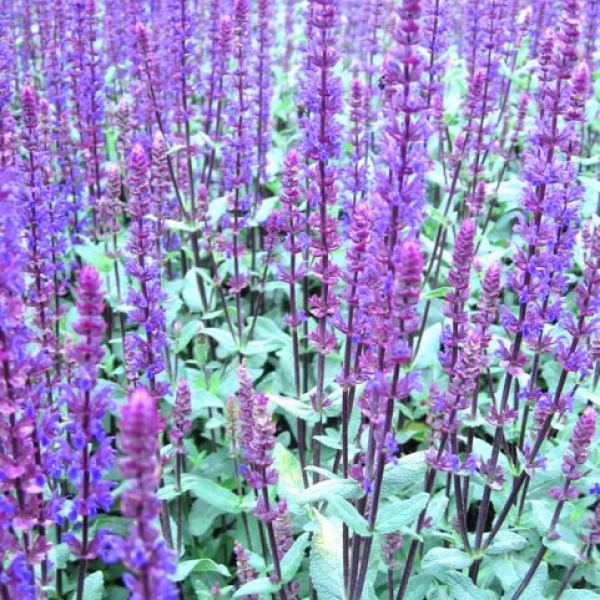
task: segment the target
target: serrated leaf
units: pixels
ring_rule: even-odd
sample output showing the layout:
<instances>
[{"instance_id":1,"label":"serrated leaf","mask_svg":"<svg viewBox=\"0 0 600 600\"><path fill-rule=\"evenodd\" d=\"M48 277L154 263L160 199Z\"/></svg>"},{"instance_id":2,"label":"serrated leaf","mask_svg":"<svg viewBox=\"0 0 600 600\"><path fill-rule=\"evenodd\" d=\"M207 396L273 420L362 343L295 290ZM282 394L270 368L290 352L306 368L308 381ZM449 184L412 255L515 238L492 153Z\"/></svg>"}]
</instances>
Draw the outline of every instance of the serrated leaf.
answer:
<instances>
[{"instance_id":1,"label":"serrated leaf","mask_svg":"<svg viewBox=\"0 0 600 600\"><path fill-rule=\"evenodd\" d=\"M469 555L462 551L454 548L450 548L436 547L427 552L422 561L422 572L428 571L437 576L436 572L441 572L448 569L457 570L463 569L468 567L472 564L473 560Z\"/></svg>"},{"instance_id":2,"label":"serrated leaf","mask_svg":"<svg viewBox=\"0 0 600 600\"><path fill-rule=\"evenodd\" d=\"M286 553L281 561L281 573L283 583L287 583L293 579L301 565L306 549L310 543L309 538L309 533L303 533L293 544Z\"/></svg>"},{"instance_id":3,"label":"serrated leaf","mask_svg":"<svg viewBox=\"0 0 600 600\"><path fill-rule=\"evenodd\" d=\"M364 517L360 514L354 506L342 497L331 495L327 499L328 504L331 511L334 515L338 517L353 531L364 537L372 536L372 532L368 529L368 524Z\"/></svg>"},{"instance_id":4,"label":"serrated leaf","mask_svg":"<svg viewBox=\"0 0 600 600\"><path fill-rule=\"evenodd\" d=\"M527 545L527 540L518 534L512 531L505 530L498 533L492 543L486 551L486 554L493 555L505 554L505 553L519 550L523 548Z\"/></svg>"},{"instance_id":5,"label":"serrated leaf","mask_svg":"<svg viewBox=\"0 0 600 600\"><path fill-rule=\"evenodd\" d=\"M379 512L376 528L377 531L384 534L398 531L402 528L413 524L427 505L429 498L429 494L425 493L421 493L406 500L402 501L392 498L390 502L382 506Z\"/></svg>"},{"instance_id":6,"label":"serrated leaf","mask_svg":"<svg viewBox=\"0 0 600 600\"><path fill-rule=\"evenodd\" d=\"M232 598L238 598L250 595L268 595L276 592L280 589L281 585L272 583L268 577L262 577L250 581L241 586L234 594Z\"/></svg>"},{"instance_id":7,"label":"serrated leaf","mask_svg":"<svg viewBox=\"0 0 600 600\"><path fill-rule=\"evenodd\" d=\"M334 526L332 522L320 514L316 513L317 530L313 539L309 568L311 580L320 598L331 600L343 600L344 592L342 562L342 538L340 528Z\"/></svg>"},{"instance_id":8,"label":"serrated leaf","mask_svg":"<svg viewBox=\"0 0 600 600\"><path fill-rule=\"evenodd\" d=\"M307 488L302 494L299 501L303 504L317 502L324 500L328 500L330 496L338 496L347 499L357 499L363 496L364 492L359 484L355 480L333 479L331 480L321 481Z\"/></svg>"}]
</instances>

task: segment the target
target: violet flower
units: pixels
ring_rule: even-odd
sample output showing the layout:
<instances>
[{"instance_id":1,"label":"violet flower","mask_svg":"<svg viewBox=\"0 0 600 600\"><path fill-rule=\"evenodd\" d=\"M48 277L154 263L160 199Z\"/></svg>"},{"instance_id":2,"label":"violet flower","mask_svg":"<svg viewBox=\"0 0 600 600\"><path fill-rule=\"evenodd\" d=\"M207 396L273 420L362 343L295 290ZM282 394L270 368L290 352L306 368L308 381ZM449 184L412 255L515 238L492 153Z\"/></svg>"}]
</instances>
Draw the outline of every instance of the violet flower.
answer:
<instances>
[{"instance_id":1,"label":"violet flower","mask_svg":"<svg viewBox=\"0 0 600 600\"><path fill-rule=\"evenodd\" d=\"M124 343L129 377L134 386L138 384L141 372L148 380L151 393L157 398L162 398L168 391L169 386L166 382L158 380L158 376L165 371L164 353L168 346L165 311L163 304L166 297L161 288L160 262L156 255L156 229L155 222L149 218L152 213L152 199L149 191L148 164L145 152L139 144L135 144L131 152L129 167L129 207L131 218L127 248L129 254L126 265L127 274L139 285L130 287L127 297L127 304L131 306L130 320L140 328L141 332L128 333Z\"/></svg>"},{"instance_id":2,"label":"violet flower","mask_svg":"<svg viewBox=\"0 0 600 600\"><path fill-rule=\"evenodd\" d=\"M236 572L238 580L242 585L258 578L258 573L249 564L249 555L240 543L237 541L234 547L234 552L236 559ZM259 600L259 595L255 594L249 594L244 596L247 600Z\"/></svg>"},{"instance_id":3,"label":"violet flower","mask_svg":"<svg viewBox=\"0 0 600 600\"><path fill-rule=\"evenodd\" d=\"M69 545L74 556L79 559L79 573L76 597L80 600L84 597L85 576L88 562L96 558L104 539L104 530L99 530L92 538L90 531L92 521L100 510L109 512L112 502L111 491L113 483L102 478L103 474L110 470L114 463L114 452L111 438L107 436L103 422L111 403L108 387L98 389L98 367L105 353L100 344L106 327L103 316L104 306L104 294L101 277L94 267L83 267L78 278L78 297L76 305L79 317L72 327L80 340L69 348L69 357L77 366L77 371L69 386L64 386L64 398L68 408L69 419L67 426L69 449L65 458L67 475L78 493L73 500L69 518L75 524L81 517L81 541L72 534L62 537Z\"/></svg>"},{"instance_id":4,"label":"violet flower","mask_svg":"<svg viewBox=\"0 0 600 600\"><path fill-rule=\"evenodd\" d=\"M0 256L0 351L2 355L3 370L0 379L0 443L4 451L0 454L0 470L4 474L0 481L0 562L2 569L0 580L0 591L6 595L31 600L35 599L34 567L47 552L48 546L44 536L37 535L35 528L41 511L39 491L44 487L45 477L35 458L35 450L31 434L36 426L32 416L30 389L26 383L33 370L33 361L28 349L32 335L26 324L23 300L25 293L24 275L27 256L21 243L24 223L19 206L18 189L14 172L5 169L0 179L0 199L3 208L0 212L0 244L5 250ZM20 535L14 535L18 528Z\"/></svg>"},{"instance_id":5,"label":"violet flower","mask_svg":"<svg viewBox=\"0 0 600 600\"><path fill-rule=\"evenodd\" d=\"M191 411L191 392L186 381L181 379L178 385L173 413L173 422L170 434L174 445L178 454L185 454L185 447L182 440L188 435L191 430L192 422L190 419Z\"/></svg>"},{"instance_id":6,"label":"violet flower","mask_svg":"<svg viewBox=\"0 0 600 600\"><path fill-rule=\"evenodd\" d=\"M157 457L159 446L158 438L161 427L161 420L154 396L145 388L140 386L130 394L122 410L119 443L123 455L118 461L121 474L127 485L122 495L121 506L122 515L132 520L127 539L112 538L112 547L107 550L107 558L112 562L121 561L127 570L123 578L133 600L175 600L178 596L177 586L171 581L175 571L175 557L167 547L155 525L160 513L160 503L156 494L159 483L160 467Z\"/></svg>"}]
</instances>

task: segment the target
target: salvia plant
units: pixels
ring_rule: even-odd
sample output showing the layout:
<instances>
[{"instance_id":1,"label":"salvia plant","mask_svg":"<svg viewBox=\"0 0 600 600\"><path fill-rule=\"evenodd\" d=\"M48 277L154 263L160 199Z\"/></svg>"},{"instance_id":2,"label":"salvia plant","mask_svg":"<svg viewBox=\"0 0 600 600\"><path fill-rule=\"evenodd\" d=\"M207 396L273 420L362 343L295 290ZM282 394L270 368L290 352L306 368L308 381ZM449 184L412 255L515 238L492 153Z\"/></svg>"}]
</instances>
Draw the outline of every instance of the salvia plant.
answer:
<instances>
[{"instance_id":1,"label":"salvia plant","mask_svg":"<svg viewBox=\"0 0 600 600\"><path fill-rule=\"evenodd\" d=\"M0 600L600 600L600 460L598 424L600 350L600 0L0 0Z\"/></svg>"}]
</instances>

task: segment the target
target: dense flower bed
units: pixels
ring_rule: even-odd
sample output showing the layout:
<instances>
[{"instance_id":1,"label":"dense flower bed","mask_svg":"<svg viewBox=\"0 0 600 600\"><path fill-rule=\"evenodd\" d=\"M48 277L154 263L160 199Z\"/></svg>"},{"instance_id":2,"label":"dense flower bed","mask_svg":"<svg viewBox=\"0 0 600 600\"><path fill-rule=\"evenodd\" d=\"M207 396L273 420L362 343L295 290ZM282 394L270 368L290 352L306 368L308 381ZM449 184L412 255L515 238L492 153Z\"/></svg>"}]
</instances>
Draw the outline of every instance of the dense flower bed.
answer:
<instances>
[{"instance_id":1,"label":"dense flower bed","mask_svg":"<svg viewBox=\"0 0 600 600\"><path fill-rule=\"evenodd\" d=\"M600 600L600 458L596 430L600 363L600 0L0 0L0 600L199 600L236 598L294 600Z\"/></svg>"}]
</instances>

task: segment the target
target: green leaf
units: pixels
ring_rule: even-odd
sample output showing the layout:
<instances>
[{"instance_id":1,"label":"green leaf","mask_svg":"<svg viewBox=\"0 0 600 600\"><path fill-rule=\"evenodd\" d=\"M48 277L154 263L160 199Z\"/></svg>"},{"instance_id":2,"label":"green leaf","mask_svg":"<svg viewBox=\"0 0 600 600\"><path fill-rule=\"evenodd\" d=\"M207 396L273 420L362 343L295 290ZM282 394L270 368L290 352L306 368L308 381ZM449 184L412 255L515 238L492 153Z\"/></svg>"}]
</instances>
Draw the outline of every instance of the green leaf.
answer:
<instances>
[{"instance_id":1,"label":"green leaf","mask_svg":"<svg viewBox=\"0 0 600 600\"><path fill-rule=\"evenodd\" d=\"M490 546L487 550L485 554L494 555L506 554L505 553L519 550L523 548L527 545L527 540L518 534L512 531L505 530L499 532Z\"/></svg>"},{"instance_id":2,"label":"green leaf","mask_svg":"<svg viewBox=\"0 0 600 600\"><path fill-rule=\"evenodd\" d=\"M104 592L104 575L102 571L97 571L85 577L83 600L102 600ZM75 598L75 593L72 597Z\"/></svg>"},{"instance_id":3,"label":"green leaf","mask_svg":"<svg viewBox=\"0 0 600 600\"><path fill-rule=\"evenodd\" d=\"M52 547L49 553L49 557L52 563L56 569L65 569L67 566L69 557L71 555L69 546L65 543L62 543Z\"/></svg>"},{"instance_id":4,"label":"green leaf","mask_svg":"<svg viewBox=\"0 0 600 600\"><path fill-rule=\"evenodd\" d=\"M445 297L447 294L452 288L448 287L440 287L431 290L425 294L425 298L428 299L433 299L438 298Z\"/></svg>"},{"instance_id":5,"label":"green leaf","mask_svg":"<svg viewBox=\"0 0 600 600\"><path fill-rule=\"evenodd\" d=\"M385 467L384 476L382 484L382 497L397 496L416 484L422 481L422 477L426 470L425 453L421 451L403 457L398 460L396 464L390 463Z\"/></svg>"},{"instance_id":6,"label":"green leaf","mask_svg":"<svg viewBox=\"0 0 600 600\"><path fill-rule=\"evenodd\" d=\"M175 484L168 484L160 488L157 492L157 496L159 500L164 500L169 501L175 498L180 495L181 495L182 491L177 491Z\"/></svg>"},{"instance_id":7,"label":"green leaf","mask_svg":"<svg viewBox=\"0 0 600 600\"><path fill-rule=\"evenodd\" d=\"M310 543L308 531L301 535L293 544L286 553L281 561L281 571L283 583L287 583L293 579L301 565L306 549Z\"/></svg>"},{"instance_id":8,"label":"green leaf","mask_svg":"<svg viewBox=\"0 0 600 600\"><path fill-rule=\"evenodd\" d=\"M418 353L414 360L412 365L414 369L421 369L430 367L439 363L439 359L440 337L442 328L440 323L436 323L425 329Z\"/></svg>"},{"instance_id":9,"label":"green leaf","mask_svg":"<svg viewBox=\"0 0 600 600\"><path fill-rule=\"evenodd\" d=\"M188 525L189 533L194 536L199 537L205 534L210 528L215 518L223 513L221 508L207 503L203 499L199 498L194 501L188 516Z\"/></svg>"},{"instance_id":10,"label":"green leaf","mask_svg":"<svg viewBox=\"0 0 600 600\"><path fill-rule=\"evenodd\" d=\"M474 584L468 576L459 572L448 572L443 574L439 579L448 587L452 600L491 600L496 597L493 592L486 590L482 590Z\"/></svg>"},{"instance_id":11,"label":"green leaf","mask_svg":"<svg viewBox=\"0 0 600 600\"><path fill-rule=\"evenodd\" d=\"M540 566L531 580L529 584L520 597L520 600L539 600L544 597L543 592L548 579L548 565L544 561ZM521 582L521 578L507 589L503 597L505 600L509 600L512 598Z\"/></svg>"},{"instance_id":12,"label":"green leaf","mask_svg":"<svg viewBox=\"0 0 600 600\"><path fill-rule=\"evenodd\" d=\"M363 537L367 537L372 535L372 532L368 529L368 524L364 517L360 514L354 506L342 497L335 495L330 495L327 500L332 513L343 521L349 528Z\"/></svg>"},{"instance_id":13,"label":"green leaf","mask_svg":"<svg viewBox=\"0 0 600 600\"><path fill-rule=\"evenodd\" d=\"M572 544L562 539L552 540L545 538L544 543L552 552L560 555L567 556L573 560L577 560L580 555L580 551Z\"/></svg>"},{"instance_id":14,"label":"green leaf","mask_svg":"<svg viewBox=\"0 0 600 600\"><path fill-rule=\"evenodd\" d=\"M241 510L240 506L241 502L237 495L211 480L192 475L186 474L182 477L182 488L193 493L196 497L213 506L220 509L223 513L238 514Z\"/></svg>"},{"instance_id":15,"label":"green leaf","mask_svg":"<svg viewBox=\"0 0 600 600\"><path fill-rule=\"evenodd\" d=\"M215 199L210 202L209 209L209 214L213 225L217 223L227 210L228 198L227 196L223 196Z\"/></svg>"},{"instance_id":16,"label":"green leaf","mask_svg":"<svg viewBox=\"0 0 600 600\"><path fill-rule=\"evenodd\" d=\"M113 269L114 259L108 257L105 252L96 246L88 245L79 245L74 246L74 250L80 257L84 263L94 266L96 269L102 273L109 273Z\"/></svg>"},{"instance_id":17,"label":"green leaf","mask_svg":"<svg viewBox=\"0 0 600 600\"><path fill-rule=\"evenodd\" d=\"M187 323L182 329L179 335L177 342L177 352L180 352L185 349L190 342L196 335L202 326L202 322L199 320L194 320Z\"/></svg>"},{"instance_id":18,"label":"green leaf","mask_svg":"<svg viewBox=\"0 0 600 600\"><path fill-rule=\"evenodd\" d=\"M210 337L217 341L221 345L225 351L230 352L234 350L236 346L234 341L230 332L225 330L214 328L204 328L201 333Z\"/></svg>"},{"instance_id":19,"label":"green leaf","mask_svg":"<svg viewBox=\"0 0 600 600\"><path fill-rule=\"evenodd\" d=\"M450 548L436 547L427 552L422 561L422 572L429 571L437 576L437 573L447 569L458 570L466 568L472 564L473 560L469 555L462 551L454 548Z\"/></svg>"},{"instance_id":20,"label":"green leaf","mask_svg":"<svg viewBox=\"0 0 600 600\"><path fill-rule=\"evenodd\" d=\"M229 571L225 565L217 563L211 559L203 558L198 561L198 565L195 570L199 572L215 572L225 577L229 577L231 575Z\"/></svg>"},{"instance_id":21,"label":"green leaf","mask_svg":"<svg viewBox=\"0 0 600 600\"><path fill-rule=\"evenodd\" d=\"M169 219L165 219L165 223L169 229L176 231L180 231L191 232L197 231L199 227L198 225L191 225L184 221L178 221Z\"/></svg>"},{"instance_id":22,"label":"green leaf","mask_svg":"<svg viewBox=\"0 0 600 600\"><path fill-rule=\"evenodd\" d=\"M274 452L274 462L279 476L278 485L278 493L290 503L298 502L303 491L303 485L302 474L299 461L296 456L281 444L277 443ZM290 507L291 511L294 508Z\"/></svg>"},{"instance_id":23,"label":"green leaf","mask_svg":"<svg viewBox=\"0 0 600 600\"><path fill-rule=\"evenodd\" d=\"M178 582L182 581L187 578L190 574L200 562L198 558L197 560L188 560L182 561L178 563L175 575L173 577L173 581Z\"/></svg>"},{"instance_id":24,"label":"green leaf","mask_svg":"<svg viewBox=\"0 0 600 600\"><path fill-rule=\"evenodd\" d=\"M571 589L564 592L561 597L562 600L600 600L600 594L594 592L590 590L580 589Z\"/></svg>"},{"instance_id":25,"label":"green leaf","mask_svg":"<svg viewBox=\"0 0 600 600\"><path fill-rule=\"evenodd\" d=\"M364 492L359 484L355 480L333 479L319 482L311 486L303 492L300 501L303 504L317 502L324 500L328 500L331 496L338 496L347 499L357 499L363 496Z\"/></svg>"},{"instance_id":26,"label":"green leaf","mask_svg":"<svg viewBox=\"0 0 600 600\"><path fill-rule=\"evenodd\" d=\"M240 587L233 596L233 598L237 598L254 594L261 595L268 595L277 592L280 588L280 584L273 584L268 577L262 577L250 581Z\"/></svg>"},{"instance_id":27,"label":"green leaf","mask_svg":"<svg viewBox=\"0 0 600 600\"><path fill-rule=\"evenodd\" d=\"M273 211L274 208L278 200L278 197L270 197L262 200L260 207L259 207L253 220L257 223L262 223L267 220L267 219Z\"/></svg>"},{"instance_id":28,"label":"green leaf","mask_svg":"<svg viewBox=\"0 0 600 600\"><path fill-rule=\"evenodd\" d=\"M412 525L427 505L429 498L429 494L425 493L420 493L407 500L402 501L392 498L390 502L382 506L379 512L376 528L378 532L385 534L399 531L404 527Z\"/></svg>"},{"instance_id":29,"label":"green leaf","mask_svg":"<svg viewBox=\"0 0 600 600\"><path fill-rule=\"evenodd\" d=\"M317 512L316 517L317 530L313 539L309 568L311 580L320 598L331 600L344 600L344 592L342 562L342 538L340 528L334 526L332 522Z\"/></svg>"},{"instance_id":30,"label":"green leaf","mask_svg":"<svg viewBox=\"0 0 600 600\"><path fill-rule=\"evenodd\" d=\"M270 402L272 402L295 418L299 418L310 423L315 423L318 421L319 417L315 411L308 405L296 399L268 393L266 395Z\"/></svg>"},{"instance_id":31,"label":"green leaf","mask_svg":"<svg viewBox=\"0 0 600 600\"><path fill-rule=\"evenodd\" d=\"M284 347L285 343L281 340L273 339L268 340L253 340L240 349L240 353L246 356L253 356L270 353L279 350Z\"/></svg>"},{"instance_id":32,"label":"green leaf","mask_svg":"<svg viewBox=\"0 0 600 600\"><path fill-rule=\"evenodd\" d=\"M431 575L422 573L415 576L411 576L409 582L406 593L403 600L422 600L428 597L427 593L433 581L433 577Z\"/></svg>"}]
</instances>

